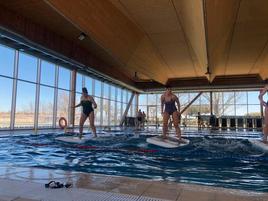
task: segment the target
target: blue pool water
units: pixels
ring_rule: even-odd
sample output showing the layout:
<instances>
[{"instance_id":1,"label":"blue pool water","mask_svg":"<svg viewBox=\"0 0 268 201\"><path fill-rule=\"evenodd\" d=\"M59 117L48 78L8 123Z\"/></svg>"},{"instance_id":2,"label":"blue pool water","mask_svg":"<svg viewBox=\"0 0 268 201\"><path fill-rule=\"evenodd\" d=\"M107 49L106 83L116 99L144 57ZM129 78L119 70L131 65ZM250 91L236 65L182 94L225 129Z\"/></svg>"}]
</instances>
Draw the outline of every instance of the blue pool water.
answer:
<instances>
[{"instance_id":1,"label":"blue pool water","mask_svg":"<svg viewBox=\"0 0 268 201\"><path fill-rule=\"evenodd\" d=\"M82 145L65 143L55 140L55 137L63 135L61 134L17 135L0 137L0 157L1 165L10 165L28 167L38 167L96 173L134 177L158 180L166 180L171 181L206 185L257 191L268 192L268 155L253 147L247 139L260 137L260 133L232 132L209 132L185 131L184 134L192 142L187 146L175 149L168 149L162 148L146 143L146 138L150 135L156 134L156 130L150 130L135 132L129 130L120 132L108 131L112 136L88 142Z\"/></svg>"}]
</instances>

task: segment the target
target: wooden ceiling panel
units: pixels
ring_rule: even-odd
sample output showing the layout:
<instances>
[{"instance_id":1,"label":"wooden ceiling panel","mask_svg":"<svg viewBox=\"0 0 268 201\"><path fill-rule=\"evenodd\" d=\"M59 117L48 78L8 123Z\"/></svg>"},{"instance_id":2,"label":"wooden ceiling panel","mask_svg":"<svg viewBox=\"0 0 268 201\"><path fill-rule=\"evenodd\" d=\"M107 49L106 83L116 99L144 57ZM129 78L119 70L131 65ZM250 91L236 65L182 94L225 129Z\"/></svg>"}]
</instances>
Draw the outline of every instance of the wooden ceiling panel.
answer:
<instances>
[{"instance_id":1,"label":"wooden ceiling panel","mask_svg":"<svg viewBox=\"0 0 268 201\"><path fill-rule=\"evenodd\" d=\"M69 39L77 39L77 38L80 33L80 31L74 27L71 23L66 23L66 20L57 13L48 5L43 1L31 0L23 0L15 1L17 0L14 0L10 1L0 1L0 5L9 9L10 10L15 12L29 19L33 22L44 26L48 29ZM79 42L78 39L77 42Z\"/></svg>"},{"instance_id":2,"label":"wooden ceiling panel","mask_svg":"<svg viewBox=\"0 0 268 201\"><path fill-rule=\"evenodd\" d=\"M75 26L79 27L94 40L97 44L108 52L119 62L121 67L128 68L128 65L133 63L140 64L132 66L133 71L142 73L159 82L164 83L167 81L169 71L166 75L161 73L166 66L160 65L164 63L157 53L150 40L143 31L139 29L136 25L121 12L110 2L105 0L93 1L80 0L79 3L60 0L48 0L49 4L58 12L62 14L65 18L72 22ZM133 59L137 59L140 61L133 61ZM130 71L126 68L126 72ZM152 76L157 75L157 78ZM142 46L145 49L141 49Z\"/></svg>"},{"instance_id":3,"label":"wooden ceiling panel","mask_svg":"<svg viewBox=\"0 0 268 201\"><path fill-rule=\"evenodd\" d=\"M176 32L164 33L163 37L163 33L153 34L152 33L151 38L160 53L163 57L172 73L170 77L174 78L175 77L186 77L196 75L192 62L187 51L185 51L187 48L185 43L182 39L182 37L177 37L180 32L174 31ZM194 72L195 74L192 73Z\"/></svg>"},{"instance_id":4,"label":"wooden ceiling panel","mask_svg":"<svg viewBox=\"0 0 268 201\"><path fill-rule=\"evenodd\" d=\"M120 63L111 55L104 49L98 45L95 41L88 37L87 37L82 41L78 40L78 36L79 36L81 32L78 28L74 26L69 22L60 14L54 11L48 4L43 1L29 0L22 0L18 1L0 1L0 5L21 15L32 21L37 24L38 24L67 39L73 43L86 49L92 53L93 55L102 60L108 64L115 67L120 71L126 75L130 80L134 74L135 70L131 69L128 71L121 67Z\"/></svg>"},{"instance_id":5,"label":"wooden ceiling panel","mask_svg":"<svg viewBox=\"0 0 268 201\"><path fill-rule=\"evenodd\" d=\"M254 68L259 67L256 64L261 57L267 45L268 37L268 1L258 0L254 1L248 0L241 0L240 7L235 28L230 52L226 67L226 75L233 74L246 74L254 72ZM255 71L259 69L255 69Z\"/></svg>"},{"instance_id":6,"label":"wooden ceiling panel","mask_svg":"<svg viewBox=\"0 0 268 201\"><path fill-rule=\"evenodd\" d=\"M171 77L182 76L182 77L190 75L192 76L198 74L193 64L193 60L187 46L185 34L184 34L175 9L173 2L169 0L149 0L145 1L139 0L125 0L123 1L112 1L123 13L127 13L127 15L139 28L145 32L152 43L157 54L160 59L163 63L164 72Z\"/></svg>"},{"instance_id":7,"label":"wooden ceiling panel","mask_svg":"<svg viewBox=\"0 0 268 201\"><path fill-rule=\"evenodd\" d=\"M233 30L234 30L238 12L240 4L240 0L204 0L204 11L206 14L206 20L205 25L207 36L208 66L209 64L210 72L212 73L211 78L211 82L216 75L225 75L226 61L228 59L230 48L232 41Z\"/></svg>"},{"instance_id":8,"label":"wooden ceiling panel","mask_svg":"<svg viewBox=\"0 0 268 201\"><path fill-rule=\"evenodd\" d=\"M192 60L196 68L197 76L203 76L207 70L208 61L207 60L207 56L206 41L204 21L203 2L202 0L188 1L190 0L172 0L173 4L175 8L179 19L178 19L181 23L183 31L185 35L186 42L188 47L188 51L190 52Z\"/></svg>"},{"instance_id":9,"label":"wooden ceiling panel","mask_svg":"<svg viewBox=\"0 0 268 201\"><path fill-rule=\"evenodd\" d=\"M110 64L105 67L115 69L128 79L138 82L137 78L151 80L164 84L172 80L195 80L194 77L201 79L210 78L211 85L215 84L212 78L222 76L223 80L232 75L248 76L254 74L259 74L262 79L268 79L268 1L264 0L133 0L82 0L76 1L54 0L22 0L18 1L12 0L10 1L0 1L0 6L23 16L36 24L46 28L57 35L71 42L70 50L65 50L71 57L76 55L75 48L82 48L105 63ZM78 41L77 36L84 31L88 37L82 41ZM208 65L211 75L206 74ZM139 77L134 77L136 71ZM65 45L57 44L61 47Z\"/></svg>"},{"instance_id":10,"label":"wooden ceiling panel","mask_svg":"<svg viewBox=\"0 0 268 201\"><path fill-rule=\"evenodd\" d=\"M154 33L171 32L176 30L179 28L177 20L176 15L172 6L172 3L168 0L145 0L147 1L139 0L125 0L120 2L124 5L124 7L130 14L138 25L140 25L145 32L149 34Z\"/></svg>"},{"instance_id":11,"label":"wooden ceiling panel","mask_svg":"<svg viewBox=\"0 0 268 201\"><path fill-rule=\"evenodd\" d=\"M131 69L136 68L138 73L141 73L149 77L154 77L158 81L161 83L165 84L168 78L169 74L169 70L163 62L159 58L157 54L155 53L154 48L151 43L146 36L144 38L137 48L136 50L128 62L126 67ZM145 58L144 55L149 55Z\"/></svg>"},{"instance_id":12,"label":"wooden ceiling panel","mask_svg":"<svg viewBox=\"0 0 268 201\"><path fill-rule=\"evenodd\" d=\"M130 21L108 1L101 0L97 1L91 1L81 0L76 2L72 1L58 0L47 0L52 7L53 7L74 25L78 27L83 31L93 38L102 47L108 50L113 56L117 58L125 64L131 56L137 45L143 37L143 33L138 30L134 24Z\"/></svg>"}]
</instances>

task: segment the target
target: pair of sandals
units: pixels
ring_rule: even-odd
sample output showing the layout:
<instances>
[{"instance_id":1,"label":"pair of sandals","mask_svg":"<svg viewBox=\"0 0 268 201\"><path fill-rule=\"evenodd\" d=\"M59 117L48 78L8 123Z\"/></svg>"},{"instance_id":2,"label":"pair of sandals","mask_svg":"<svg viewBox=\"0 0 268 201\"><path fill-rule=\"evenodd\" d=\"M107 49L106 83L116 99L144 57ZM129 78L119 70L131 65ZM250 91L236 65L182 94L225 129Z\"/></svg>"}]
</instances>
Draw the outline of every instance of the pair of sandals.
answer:
<instances>
[{"instance_id":1,"label":"pair of sandals","mask_svg":"<svg viewBox=\"0 0 268 201\"><path fill-rule=\"evenodd\" d=\"M73 186L71 185L73 184L69 183L64 184L59 182L53 181L48 182L50 183L45 184L45 187L48 188L53 188L51 189L60 188L69 188Z\"/></svg>"}]
</instances>

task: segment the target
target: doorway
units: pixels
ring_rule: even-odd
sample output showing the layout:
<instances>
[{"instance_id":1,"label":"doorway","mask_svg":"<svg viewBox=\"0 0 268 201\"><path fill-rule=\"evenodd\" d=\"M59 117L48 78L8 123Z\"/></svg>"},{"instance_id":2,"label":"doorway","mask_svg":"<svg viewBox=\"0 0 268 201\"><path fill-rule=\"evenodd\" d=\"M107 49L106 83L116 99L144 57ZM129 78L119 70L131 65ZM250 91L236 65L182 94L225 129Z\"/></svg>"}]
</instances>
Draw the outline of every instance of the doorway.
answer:
<instances>
[{"instance_id":1,"label":"doorway","mask_svg":"<svg viewBox=\"0 0 268 201\"><path fill-rule=\"evenodd\" d=\"M148 105L147 108L147 124L150 125L157 125L157 106L153 105L152 107L152 105Z\"/></svg>"}]
</instances>

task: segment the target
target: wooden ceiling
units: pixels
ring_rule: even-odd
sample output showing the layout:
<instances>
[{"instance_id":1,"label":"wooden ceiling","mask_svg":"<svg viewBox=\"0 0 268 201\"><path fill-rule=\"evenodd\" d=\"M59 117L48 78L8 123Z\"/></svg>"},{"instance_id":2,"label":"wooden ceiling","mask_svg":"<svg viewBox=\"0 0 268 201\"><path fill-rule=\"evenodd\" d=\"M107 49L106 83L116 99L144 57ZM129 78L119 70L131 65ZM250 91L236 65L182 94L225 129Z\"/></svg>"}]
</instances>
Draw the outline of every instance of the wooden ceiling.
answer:
<instances>
[{"instance_id":1,"label":"wooden ceiling","mask_svg":"<svg viewBox=\"0 0 268 201\"><path fill-rule=\"evenodd\" d=\"M120 80L130 85L143 89L150 88L154 85L157 89L169 83L175 87L186 86L197 87L204 86L211 87L221 85L230 87L230 83L254 86L261 84L268 76L268 0L262 0L135 0L79 0L75 1L57 0L14 0L10 1L0 1L0 11L9 11L28 21L28 27L31 23L65 40L72 43L72 47L80 48L79 53L86 55L95 59L91 66L100 72ZM0 26L16 32L12 26L12 21L3 23L0 17ZM77 37L83 31L88 37L80 42ZM88 64L85 59L76 55L75 59ZM29 34L25 37L40 43L36 37L30 38ZM23 35L27 27L22 27L19 34ZM73 56L74 52L68 52L68 56ZM47 46L43 41L42 45ZM38 35L38 30L34 33Z\"/></svg>"}]
</instances>

